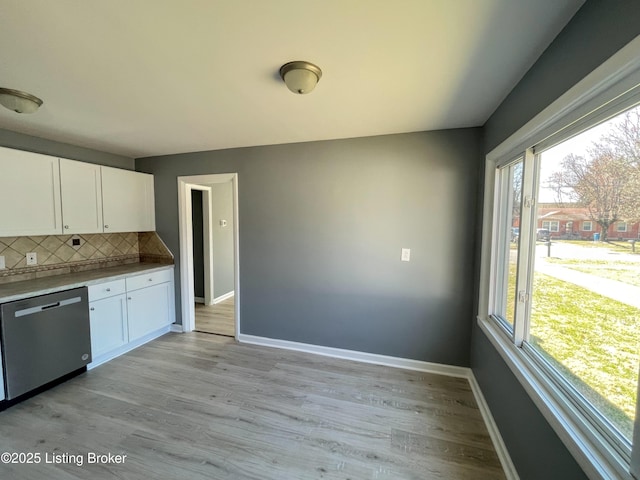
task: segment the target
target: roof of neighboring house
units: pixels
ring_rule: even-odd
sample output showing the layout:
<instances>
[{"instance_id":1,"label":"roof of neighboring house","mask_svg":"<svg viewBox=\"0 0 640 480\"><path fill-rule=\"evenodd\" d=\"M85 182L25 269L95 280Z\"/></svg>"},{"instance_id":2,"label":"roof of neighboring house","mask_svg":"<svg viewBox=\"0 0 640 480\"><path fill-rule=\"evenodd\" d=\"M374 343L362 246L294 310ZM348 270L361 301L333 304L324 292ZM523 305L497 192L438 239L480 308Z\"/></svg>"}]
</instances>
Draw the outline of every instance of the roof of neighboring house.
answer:
<instances>
[{"instance_id":1,"label":"roof of neighboring house","mask_svg":"<svg viewBox=\"0 0 640 480\"><path fill-rule=\"evenodd\" d=\"M538 206L538 220L545 220L572 221L590 220L589 212L588 208L572 204L540 203Z\"/></svg>"},{"instance_id":2,"label":"roof of neighboring house","mask_svg":"<svg viewBox=\"0 0 640 480\"><path fill-rule=\"evenodd\" d=\"M538 205L538 221L591 221L588 208L574 205L570 205L562 206L557 204L547 203L542 203ZM635 223L637 222L631 221L627 223ZM620 219L620 221L624 221L624 219Z\"/></svg>"},{"instance_id":3,"label":"roof of neighboring house","mask_svg":"<svg viewBox=\"0 0 640 480\"><path fill-rule=\"evenodd\" d=\"M538 219L551 220L560 220L571 221L590 220L589 212L587 208L583 207L557 207L559 206L547 207L541 206L538 210Z\"/></svg>"}]
</instances>

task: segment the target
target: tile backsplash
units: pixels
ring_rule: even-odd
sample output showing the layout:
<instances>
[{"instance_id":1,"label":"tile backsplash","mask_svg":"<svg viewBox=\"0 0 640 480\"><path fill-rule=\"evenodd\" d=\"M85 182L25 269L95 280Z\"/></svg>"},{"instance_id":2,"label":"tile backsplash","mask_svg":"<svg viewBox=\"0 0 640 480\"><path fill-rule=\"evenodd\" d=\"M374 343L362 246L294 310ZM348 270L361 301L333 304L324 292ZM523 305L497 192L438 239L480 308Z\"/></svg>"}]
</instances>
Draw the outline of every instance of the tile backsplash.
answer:
<instances>
[{"instance_id":1,"label":"tile backsplash","mask_svg":"<svg viewBox=\"0 0 640 480\"><path fill-rule=\"evenodd\" d=\"M170 251L156 232L139 232L138 237L139 253L141 262L173 264L174 262L174 257Z\"/></svg>"},{"instance_id":2,"label":"tile backsplash","mask_svg":"<svg viewBox=\"0 0 640 480\"><path fill-rule=\"evenodd\" d=\"M173 263L173 257L162 241L155 232L130 232L124 233L65 235L11 237L0 237L0 255L5 257L5 269L0 270L0 283L4 283L54 275L145 261L159 263ZM37 255L37 265L31 266L26 265L26 255L34 251Z\"/></svg>"}]
</instances>

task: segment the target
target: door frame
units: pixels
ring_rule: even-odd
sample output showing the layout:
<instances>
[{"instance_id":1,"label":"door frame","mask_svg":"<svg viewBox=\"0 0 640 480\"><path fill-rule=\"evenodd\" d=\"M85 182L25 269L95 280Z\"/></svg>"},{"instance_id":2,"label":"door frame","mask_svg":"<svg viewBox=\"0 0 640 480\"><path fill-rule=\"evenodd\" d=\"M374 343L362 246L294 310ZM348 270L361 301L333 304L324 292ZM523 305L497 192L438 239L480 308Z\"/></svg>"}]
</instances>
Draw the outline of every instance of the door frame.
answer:
<instances>
[{"instance_id":1,"label":"door frame","mask_svg":"<svg viewBox=\"0 0 640 480\"><path fill-rule=\"evenodd\" d=\"M237 339L240 332L240 286L239 263L239 224L238 201L238 173L226 173L224 174L214 174L177 177L178 189L178 201L180 252L180 281L182 324L182 332L189 332L195 330L195 302L193 273L194 269L193 264L192 198L191 194L192 190L203 190L206 185L231 182L232 186L233 220L234 270L235 322L235 338ZM211 278L211 287L214 280Z\"/></svg>"}]
</instances>

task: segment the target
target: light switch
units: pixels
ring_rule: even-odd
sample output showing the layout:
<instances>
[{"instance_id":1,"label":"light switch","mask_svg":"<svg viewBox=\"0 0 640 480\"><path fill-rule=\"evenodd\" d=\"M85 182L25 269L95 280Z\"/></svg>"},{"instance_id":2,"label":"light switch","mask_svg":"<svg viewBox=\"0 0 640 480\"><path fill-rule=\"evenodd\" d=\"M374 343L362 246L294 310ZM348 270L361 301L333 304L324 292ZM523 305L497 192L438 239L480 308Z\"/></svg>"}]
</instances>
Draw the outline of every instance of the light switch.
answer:
<instances>
[{"instance_id":1,"label":"light switch","mask_svg":"<svg viewBox=\"0 0 640 480\"><path fill-rule=\"evenodd\" d=\"M0 256L0 269L5 269L6 267L5 260L5 256Z\"/></svg>"},{"instance_id":2,"label":"light switch","mask_svg":"<svg viewBox=\"0 0 640 480\"><path fill-rule=\"evenodd\" d=\"M409 262L410 260L410 249L406 248L402 248L401 255L401 261Z\"/></svg>"}]
</instances>

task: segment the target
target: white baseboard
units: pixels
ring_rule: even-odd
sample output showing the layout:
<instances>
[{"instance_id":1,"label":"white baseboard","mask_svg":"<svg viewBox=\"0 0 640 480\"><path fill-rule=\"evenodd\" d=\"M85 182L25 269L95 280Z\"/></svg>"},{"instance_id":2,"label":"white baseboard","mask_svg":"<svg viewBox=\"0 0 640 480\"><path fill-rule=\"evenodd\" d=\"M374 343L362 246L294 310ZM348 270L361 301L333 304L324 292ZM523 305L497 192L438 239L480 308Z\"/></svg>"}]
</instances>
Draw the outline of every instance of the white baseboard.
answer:
<instances>
[{"instance_id":1,"label":"white baseboard","mask_svg":"<svg viewBox=\"0 0 640 480\"><path fill-rule=\"evenodd\" d=\"M235 295L235 291L231 291L218 297L214 298L212 304L216 304L224 301L234 296Z\"/></svg>"},{"instance_id":2,"label":"white baseboard","mask_svg":"<svg viewBox=\"0 0 640 480\"><path fill-rule=\"evenodd\" d=\"M359 361L364 363L368 363L393 367L439 374L457 377L468 378L470 373L470 369L465 367L461 367L402 358L343 349L316 345L269 338L243 334L238 335L238 342L286 349L316 354L336 358Z\"/></svg>"},{"instance_id":3,"label":"white baseboard","mask_svg":"<svg viewBox=\"0 0 640 480\"><path fill-rule=\"evenodd\" d=\"M170 325L170 331L176 333L181 333L183 332L183 328L182 325L173 323L175 324L173 324Z\"/></svg>"},{"instance_id":4,"label":"white baseboard","mask_svg":"<svg viewBox=\"0 0 640 480\"><path fill-rule=\"evenodd\" d=\"M104 354L94 359L91 363L87 365L87 370L90 370L132 350L161 336L169 332L172 326L165 326L138 339L124 345L114 350Z\"/></svg>"},{"instance_id":5,"label":"white baseboard","mask_svg":"<svg viewBox=\"0 0 640 480\"><path fill-rule=\"evenodd\" d=\"M243 334L238 334L238 342L285 349L362 362L398 368L444 375L461 378L466 378L469 382L480 412L486 425L505 474L507 480L520 480L517 472L480 388L470 368L415 360L343 349L296 342Z\"/></svg>"},{"instance_id":6,"label":"white baseboard","mask_svg":"<svg viewBox=\"0 0 640 480\"><path fill-rule=\"evenodd\" d=\"M502 437L484 396L472 370L470 370L468 379L477 404L484 421L486 425L507 480L519 480L519 476L515 467L511 459Z\"/></svg>"}]
</instances>

